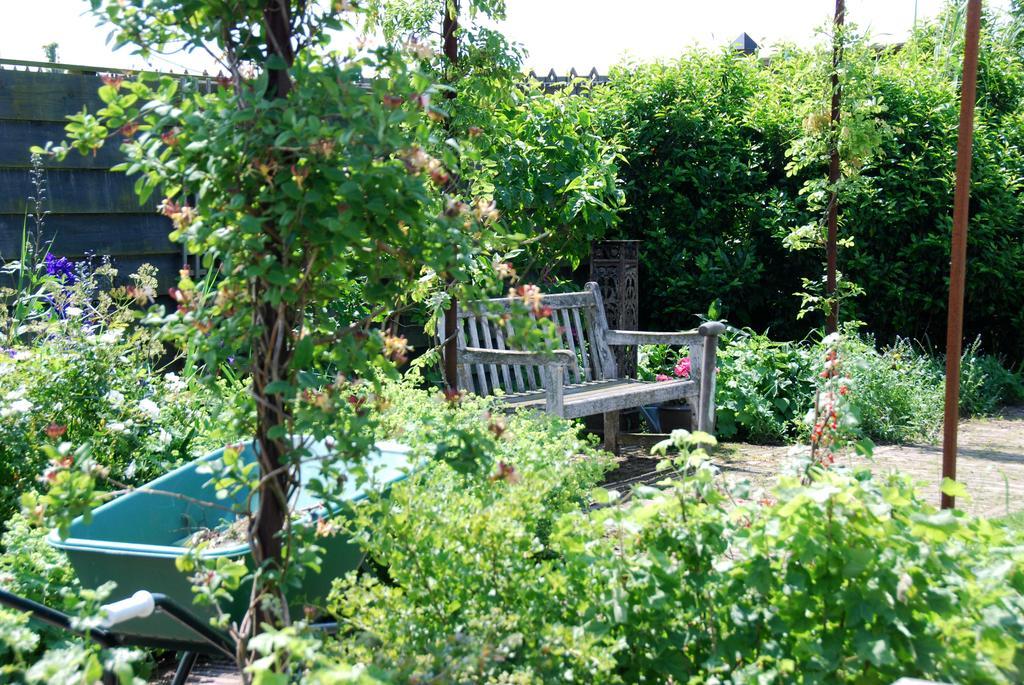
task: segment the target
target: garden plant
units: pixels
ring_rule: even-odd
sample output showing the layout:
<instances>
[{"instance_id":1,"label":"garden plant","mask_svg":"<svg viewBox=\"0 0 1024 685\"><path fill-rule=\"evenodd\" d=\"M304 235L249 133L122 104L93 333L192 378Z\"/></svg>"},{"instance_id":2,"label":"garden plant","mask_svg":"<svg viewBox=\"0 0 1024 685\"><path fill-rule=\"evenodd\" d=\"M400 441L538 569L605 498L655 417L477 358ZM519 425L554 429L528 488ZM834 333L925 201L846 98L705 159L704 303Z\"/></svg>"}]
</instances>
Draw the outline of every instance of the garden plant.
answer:
<instances>
[{"instance_id":1,"label":"garden plant","mask_svg":"<svg viewBox=\"0 0 1024 685\"><path fill-rule=\"evenodd\" d=\"M45 239L46 177L39 159L20 255L2 268L16 286L0 293L0 588L69 612L84 630L100 625L103 602L122 596L115 586L85 587L46 534L66 535L73 519L192 459L224 447L208 476L224 501L250 491L230 531L251 548L251 559L203 556L212 543L201 536L175 563L217 629L229 636L243 681L263 685L360 683L891 683L903 676L947 682L1008 684L1024 681L1024 533L1018 519L991 520L931 506L910 477L870 468L874 443L932 440L942 420L943 357L931 342L941 316L955 99L953 10L920 27L900 49L877 49L852 26L842 32L843 127L828 124L830 52L782 45L771 58L693 49L673 62L617 66L608 83L543 88L522 76L523 52L492 27L507 11L502 0L88 0L117 43L145 55L178 49L206 51L223 69L204 86L154 73L103 76L100 109L70 115L66 139L35 150L56 159L118 145L140 200L152 198L200 269L182 268L164 306L151 266L120 277L110 260L59 255ZM510 293L520 348L549 348L555 336L540 287L568 290L593 241L608 237L641 238L642 316L657 330L684 329L705 318L731 321L717 360L717 435L679 430L653 448L659 478L632 488L606 482L618 462L577 424L436 383L440 344L413 351L397 324L415 319L430 331L454 302ZM983 416L1024 400L1019 298L1022 264L1019 125L1024 102L1024 51L1008 25L994 20L983 51L972 239L977 246L968 328L975 343L962 356L962 411ZM0 609L0 682L93 684L107 670L125 685L152 678L163 655L143 649L108 649ZM793 445L793 458L765 484L723 477L714 461L719 439ZM817 327L840 302L820 289L824 218L833 190L840 199L842 327L828 337ZM345 485L369 481L363 461L381 440L404 443L412 468L384 491L343 503ZM305 580L324 573L324 548L331 538L351 539L360 549L360 568L332 577L329 596L293 602ZM689 350L646 345L638 350L641 380L692 378ZM313 519L294 509L300 487L343 514ZM825 176L833 144L842 158L838 185ZM248 440L257 448L255 466L238 459ZM302 466L314 458L320 475L304 481ZM943 492L963 498L964 485L946 480ZM241 616L223 609L241 596Z\"/></svg>"}]
</instances>

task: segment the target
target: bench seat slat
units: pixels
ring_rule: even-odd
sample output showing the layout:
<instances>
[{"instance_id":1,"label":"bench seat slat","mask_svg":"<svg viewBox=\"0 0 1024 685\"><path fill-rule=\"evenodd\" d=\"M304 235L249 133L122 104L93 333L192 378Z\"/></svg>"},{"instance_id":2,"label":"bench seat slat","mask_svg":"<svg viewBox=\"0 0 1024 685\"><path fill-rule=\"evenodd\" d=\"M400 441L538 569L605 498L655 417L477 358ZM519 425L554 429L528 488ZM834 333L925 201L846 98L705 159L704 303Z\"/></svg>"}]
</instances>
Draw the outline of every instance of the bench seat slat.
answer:
<instances>
[{"instance_id":1,"label":"bench seat slat","mask_svg":"<svg viewBox=\"0 0 1024 685\"><path fill-rule=\"evenodd\" d=\"M583 380L580 375L577 349L574 332L568 309L553 310L558 314L560 320L555 322L563 328L563 339L567 343L566 347L572 354L574 358L574 363L566 371L564 380L566 384L575 383L581 383Z\"/></svg>"},{"instance_id":2,"label":"bench seat slat","mask_svg":"<svg viewBox=\"0 0 1024 685\"><path fill-rule=\"evenodd\" d=\"M474 365L476 370L476 394L485 395L489 394L484 364L478 363ZM480 340L477 329L478 318L475 316L468 316L465 323L468 328L469 333L468 337L470 342L473 347L480 347Z\"/></svg>"},{"instance_id":3,"label":"bench seat slat","mask_svg":"<svg viewBox=\"0 0 1024 685\"><path fill-rule=\"evenodd\" d=\"M590 381L594 379L594 375L590 363L586 332L582 324L578 307L574 307L570 309L573 324L579 338L580 351L582 359L583 376L582 381Z\"/></svg>"},{"instance_id":4,"label":"bench seat slat","mask_svg":"<svg viewBox=\"0 0 1024 685\"><path fill-rule=\"evenodd\" d=\"M575 418L686 398L697 398L700 386L690 380L675 380L655 382L647 382L630 379L598 381L564 387L563 414L566 418ZM511 409L526 408L544 409L545 404L544 391L506 395L502 399Z\"/></svg>"}]
</instances>

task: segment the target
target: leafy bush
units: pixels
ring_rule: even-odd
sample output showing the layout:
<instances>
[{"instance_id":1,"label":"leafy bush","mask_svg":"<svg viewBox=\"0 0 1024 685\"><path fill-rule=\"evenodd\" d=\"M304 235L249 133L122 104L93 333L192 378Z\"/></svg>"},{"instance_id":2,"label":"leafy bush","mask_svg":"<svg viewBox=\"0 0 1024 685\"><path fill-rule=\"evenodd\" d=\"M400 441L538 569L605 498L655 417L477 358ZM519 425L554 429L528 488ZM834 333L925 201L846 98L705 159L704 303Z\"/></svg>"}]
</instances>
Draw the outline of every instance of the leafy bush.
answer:
<instances>
[{"instance_id":1,"label":"leafy bush","mask_svg":"<svg viewBox=\"0 0 1024 685\"><path fill-rule=\"evenodd\" d=\"M366 549L383 567L380 578L350 576L336 584L331 606L343 628L337 639L321 644L313 661L331 665L308 675L312 682L329 682L326 673L347 672L351 682L456 682L523 683L558 682L889 683L902 675L980 683L1017 683L1024 666L1024 555L1019 534L951 511L939 512L920 499L908 478L824 470L810 481L784 475L767 498L741 486L725 491L697 450L683 459L692 470L664 491L640 488L626 504L590 510L576 506L547 506L556 519L549 535L536 520L554 475L572 466L524 459L537 435L516 416L508 428L518 449L501 457L514 459L521 482L436 468L396 488L390 504L373 503L360 518ZM597 488L592 493L597 503L617 504L614 494Z\"/></svg>"},{"instance_id":2,"label":"leafy bush","mask_svg":"<svg viewBox=\"0 0 1024 685\"><path fill-rule=\"evenodd\" d=\"M564 421L545 416L522 413L503 418L490 414L494 401L467 397L456 406L445 407L444 401L423 391L405 391L396 397L385 423L389 436L397 433L417 451L435 452L443 442L490 425L478 439L486 442L491 466L462 472L438 463L392 489L390 497L361 508L354 529L370 557L386 571L384 578L350 576L336 582L331 607L354 632L336 646L348 660L393 666L395 680L411 681L420 674L444 672L446 682L482 681L476 657L492 648L497 658L531 652L547 665L534 674L554 676L575 665L585 674L594 655L586 646L601 640L594 636L578 636L546 624L559 609L552 596L567 580L542 572L551 554L550 539L553 524L563 513L581 509L608 463ZM542 644L549 652L540 657Z\"/></svg>"},{"instance_id":3,"label":"leafy bush","mask_svg":"<svg viewBox=\"0 0 1024 685\"><path fill-rule=\"evenodd\" d=\"M790 342L773 342L767 336L748 332L739 332L727 338L719 354L720 373L717 382L716 399L718 410L717 433L724 438L740 437L755 442L782 442L795 435L802 420L811 406L814 392L814 379L817 366L813 357L813 346Z\"/></svg>"},{"instance_id":4,"label":"leafy bush","mask_svg":"<svg viewBox=\"0 0 1024 685\"><path fill-rule=\"evenodd\" d=\"M617 179L619 152L616 142L602 138L588 97L574 94L570 88L548 93L532 82L510 86L507 81L500 83L501 93L496 97L479 84L478 79L471 76L459 101L458 122L479 131L472 143L483 159L465 172L463 178L477 194L491 195L501 209L503 222L510 231L530 238L523 261L525 269L544 280L558 274L552 272L567 265L574 269L588 256L591 243L604 237L614 226L624 196Z\"/></svg>"},{"instance_id":5,"label":"leafy bush","mask_svg":"<svg viewBox=\"0 0 1024 685\"><path fill-rule=\"evenodd\" d=\"M618 237L640 239L640 291L645 295L640 320L648 329L691 328L694 313L706 310L708 303L721 298L727 318L763 328L792 317L783 305L799 289L801 268L773 235L775 226L800 223L796 197L800 184L786 176L784 150L797 129L782 105L771 107L764 93L774 87L756 60L730 53L689 52L677 61L659 64L628 64L612 70L609 84L593 90L594 107L606 136L619 142L624 148L619 174L626 194L626 208L622 211ZM765 313L781 315L765 321Z\"/></svg>"},{"instance_id":6,"label":"leafy bush","mask_svg":"<svg viewBox=\"0 0 1024 685\"><path fill-rule=\"evenodd\" d=\"M38 291L27 296L30 302L20 338L15 338L14 346L0 350L0 516L7 518L17 509L20 495L36 489L56 446L62 442L90 446L91 456L116 483L137 484L149 480L181 461L230 436L217 436L221 424L213 419L236 403L237 391L225 384L223 401L173 373L158 374L159 358L165 353L162 344L144 327L134 326L134 296L122 290L98 290L96 280L103 270L71 265L77 275L74 280L52 275L43 281ZM137 280L138 292L152 288L152 274L144 270Z\"/></svg>"},{"instance_id":7,"label":"leafy bush","mask_svg":"<svg viewBox=\"0 0 1024 685\"><path fill-rule=\"evenodd\" d=\"M104 662L127 683L133 674L146 671L145 654L139 650L100 650L96 644L72 636L69 632L28 621L28 615L0 608L0 682L50 683L54 682L87 684L97 681ZM87 622L95 618L100 603L106 599L113 586L107 586L94 590L83 589L64 555L45 542L46 531L32 526L29 520L19 514L8 520L0 545L0 589L64 611Z\"/></svg>"},{"instance_id":8,"label":"leafy bush","mask_svg":"<svg viewBox=\"0 0 1024 685\"><path fill-rule=\"evenodd\" d=\"M980 353L980 340L976 340L962 355L961 366L960 409L966 415L981 415L992 414L1001 406L1024 402L1024 378L1019 369L1015 371L1006 368L999 357Z\"/></svg>"},{"instance_id":9,"label":"leafy bush","mask_svg":"<svg viewBox=\"0 0 1024 685\"><path fill-rule=\"evenodd\" d=\"M783 47L765 65L755 58L695 50L667 64L625 66L612 71L610 83L594 92L595 107L606 135L625 146L620 171L626 195L619 236L640 240L641 321L653 329L691 327L694 314L719 297L729 320L786 338L800 338L821 321L795 322L803 278L820 279L821 261L807 252L790 252L782 243L793 228L817 223L821 195L799 193L806 181L824 177L824 161L786 171L798 151L791 146L822 122L814 107L825 113L823 76L831 59L827 51ZM897 51L862 50L868 38L847 52L846 68L859 74L858 93L874 95L871 118L881 134L870 156L848 162L857 166L857 182L844 188L840 209L840 237L853 242L841 250L839 268L845 278L863 288L866 294L843 307L843 319L862 319L884 344L903 338L944 341L958 92L957 81L959 49L942 23L924 27ZM983 333L990 352L1005 355L1013 364L1024 360L1024 316L1016 298L1024 287L1024 198L1019 188L1024 166L1021 141L1024 100L1023 53L1006 45L1006 33L992 20L982 44L973 169L965 329L971 338Z\"/></svg>"},{"instance_id":10,"label":"leafy bush","mask_svg":"<svg viewBox=\"0 0 1024 685\"><path fill-rule=\"evenodd\" d=\"M8 519L5 532L0 540L0 546L5 551L0 557L0 588L29 599L54 606L61 606L65 595L76 592L78 588L78 580L63 553L50 546L45 540L46 531L34 527L26 517L17 514Z\"/></svg>"},{"instance_id":11,"label":"leafy bush","mask_svg":"<svg viewBox=\"0 0 1024 685\"><path fill-rule=\"evenodd\" d=\"M944 399L944 373L934 358L915 348L907 340L899 339L891 346L876 351L872 337L848 340L847 352L850 359L854 402L858 410L861 430L867 436L879 442L907 442L915 440L930 440L941 427Z\"/></svg>"},{"instance_id":12,"label":"leafy bush","mask_svg":"<svg viewBox=\"0 0 1024 685\"><path fill-rule=\"evenodd\" d=\"M803 438L807 428L804 418L812 406L818 362L826 351L818 341L774 342L766 336L743 330L727 336L719 353L720 371L717 384L718 434L725 439L734 438L763 443L777 443ZM944 402L944 361L921 347L899 338L891 345L878 349L873 337L846 336L845 350L852 386L851 402L858 416L860 434L877 442L898 443L933 439L941 425ZM961 411L966 415L987 414L1008 403L1020 401L1024 378L1020 372L1004 368L998 358L980 353L977 341L963 355L961 381Z\"/></svg>"}]
</instances>

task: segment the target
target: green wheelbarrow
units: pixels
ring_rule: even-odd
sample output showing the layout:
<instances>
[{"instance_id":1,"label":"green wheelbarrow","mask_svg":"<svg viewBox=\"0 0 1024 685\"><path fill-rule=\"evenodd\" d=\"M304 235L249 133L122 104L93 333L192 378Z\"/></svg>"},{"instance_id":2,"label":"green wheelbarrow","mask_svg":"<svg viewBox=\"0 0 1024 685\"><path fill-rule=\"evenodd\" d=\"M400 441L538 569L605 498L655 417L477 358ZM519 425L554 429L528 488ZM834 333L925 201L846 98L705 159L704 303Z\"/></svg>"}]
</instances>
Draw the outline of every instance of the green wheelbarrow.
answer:
<instances>
[{"instance_id":1,"label":"green wheelbarrow","mask_svg":"<svg viewBox=\"0 0 1024 685\"><path fill-rule=\"evenodd\" d=\"M74 521L65 540L52 531L47 542L66 553L83 586L96 587L113 580L123 600L105 606L107 623L87 636L107 646L139 646L169 649L183 653L174 682L184 684L198 653L222 654L234 659L233 644L226 635L210 626L213 609L193 604L192 586L186 575L177 570L175 561L199 540L206 539L200 557L249 560L250 548L242 535L223 534L233 528L243 532L237 514L230 512L231 505L243 502L249 493L242 492L233 499L218 500L203 464L220 459L224 451L218 449L94 510L88 523L80 517ZM301 591L289 597L296 608L320 604L329 592L334 579L360 567L364 559L360 548L343 535L322 539L323 552L320 573L305 575ZM380 441L361 464L371 479L362 485L348 478L341 485L340 499L346 504L354 503L405 478L411 467L408 448L396 443ZM0 603L33 614L36 619L72 631L71 618L49 607L0 591ZM310 520L345 512L327 511L315 495L302 487L293 502L294 510L306 512ZM248 603L248 589L241 588L230 606L221 607L234 619L240 618ZM311 458L302 465L301 481L304 485L320 473L320 462ZM250 443L241 454L242 461L255 461L255 449ZM310 446L311 456L328 454L323 442ZM330 623L319 626L330 630Z\"/></svg>"}]
</instances>

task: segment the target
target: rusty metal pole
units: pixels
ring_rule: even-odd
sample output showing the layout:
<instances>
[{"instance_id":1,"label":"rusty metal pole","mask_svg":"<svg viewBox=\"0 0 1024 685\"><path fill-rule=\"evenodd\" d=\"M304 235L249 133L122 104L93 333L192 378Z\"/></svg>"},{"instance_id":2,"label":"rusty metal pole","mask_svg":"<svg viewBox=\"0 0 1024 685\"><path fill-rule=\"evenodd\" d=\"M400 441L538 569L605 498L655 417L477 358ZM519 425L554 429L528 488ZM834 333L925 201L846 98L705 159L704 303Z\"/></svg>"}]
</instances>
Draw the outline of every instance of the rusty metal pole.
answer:
<instances>
[{"instance_id":1,"label":"rusty metal pole","mask_svg":"<svg viewBox=\"0 0 1024 685\"><path fill-rule=\"evenodd\" d=\"M457 317L458 305L453 296L450 306L444 313L444 329L445 341L443 341L444 379L447 390L453 392L458 390L457 365L457 330L458 322ZM452 68L458 63L458 47L457 38L459 2L450 3L446 0L442 0L445 6L442 28L443 51ZM456 94L454 90L449 90L445 95L450 98L454 98Z\"/></svg>"},{"instance_id":2,"label":"rusty metal pole","mask_svg":"<svg viewBox=\"0 0 1024 685\"><path fill-rule=\"evenodd\" d=\"M966 264L966 252L969 208L974 115L982 1L968 0L956 164L956 181L954 199L946 351L946 374L942 477L956 480L957 442L959 411L960 370ZM954 508L955 498L944 493L940 496L942 509Z\"/></svg>"},{"instance_id":3,"label":"rusty metal pole","mask_svg":"<svg viewBox=\"0 0 1024 685\"><path fill-rule=\"evenodd\" d=\"M826 292L830 307L826 322L827 333L835 333L838 328L838 314L837 281L838 188L841 173L839 147L839 136L841 120L841 86L839 75L843 51L843 28L845 20L845 0L836 0L833 28L833 39L831 85L831 106L829 136L829 183L831 190L827 219L827 255Z\"/></svg>"}]
</instances>

